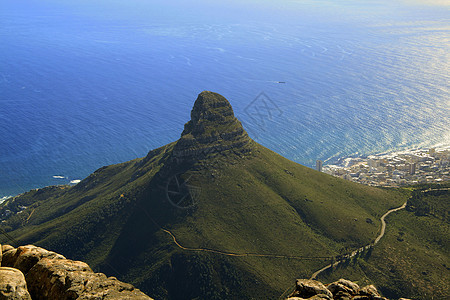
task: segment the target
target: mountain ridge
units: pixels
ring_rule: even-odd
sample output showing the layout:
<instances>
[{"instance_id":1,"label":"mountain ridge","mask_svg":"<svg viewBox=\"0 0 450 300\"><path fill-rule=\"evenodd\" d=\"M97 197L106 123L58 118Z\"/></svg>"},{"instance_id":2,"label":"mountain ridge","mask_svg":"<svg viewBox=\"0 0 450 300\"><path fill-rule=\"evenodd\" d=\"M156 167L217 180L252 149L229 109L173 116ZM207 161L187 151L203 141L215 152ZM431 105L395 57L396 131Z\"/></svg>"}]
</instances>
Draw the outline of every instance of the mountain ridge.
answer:
<instances>
[{"instance_id":1,"label":"mountain ridge","mask_svg":"<svg viewBox=\"0 0 450 300\"><path fill-rule=\"evenodd\" d=\"M178 141L150 151L146 157L101 168L73 187L52 187L26 193L7 202L0 210L4 214L6 208L26 207L21 213L4 217L0 228L22 244L36 244L63 254L68 257L86 261L97 270L131 283L151 296L160 299L188 299L277 298L294 278L307 277L328 263L322 257L332 257L367 244L375 238L380 224L378 219L389 209L400 206L408 196L408 192L363 186L321 173L288 160L250 139L224 97L211 92L202 92L195 102L191 115ZM211 249L236 253L276 254L280 256L321 257L316 259L294 260L271 257L219 257L213 253L191 253L178 248L169 234L162 229L171 231L183 247Z\"/></svg>"}]
</instances>

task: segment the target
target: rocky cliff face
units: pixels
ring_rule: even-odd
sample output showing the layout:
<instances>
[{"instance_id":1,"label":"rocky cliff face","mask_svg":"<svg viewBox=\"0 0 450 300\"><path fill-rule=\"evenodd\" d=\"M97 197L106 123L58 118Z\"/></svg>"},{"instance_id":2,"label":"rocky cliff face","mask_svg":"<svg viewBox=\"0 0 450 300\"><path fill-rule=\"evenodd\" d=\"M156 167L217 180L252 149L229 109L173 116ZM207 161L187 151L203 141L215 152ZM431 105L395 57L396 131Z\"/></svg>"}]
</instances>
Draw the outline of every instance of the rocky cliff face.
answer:
<instances>
[{"instance_id":1,"label":"rocky cliff face","mask_svg":"<svg viewBox=\"0 0 450 300\"><path fill-rule=\"evenodd\" d=\"M89 299L108 299L151 300L151 298L129 284L123 283L113 277L108 277L101 273L94 273L86 263L79 261L72 261L59 254L31 245L14 248L8 245L2 245L0 253L0 299L29 300L29 299L42 300Z\"/></svg>"},{"instance_id":2,"label":"rocky cliff face","mask_svg":"<svg viewBox=\"0 0 450 300\"><path fill-rule=\"evenodd\" d=\"M325 285L318 281L306 279L298 279L296 282L296 287L294 291L288 299L289 300L303 300L307 299L312 300L390 300L381 296L375 286L371 285L361 287L356 283L343 279L339 279L338 281ZM401 298L398 300L410 300L405 298Z\"/></svg>"},{"instance_id":3,"label":"rocky cliff face","mask_svg":"<svg viewBox=\"0 0 450 300\"><path fill-rule=\"evenodd\" d=\"M232 150L237 153L244 153L250 151L251 147L251 141L239 120L234 115L233 109L227 99L220 95L209 91L204 91L198 95L191 112L191 120L185 126L180 138L174 147L173 154L176 158L183 159L190 158L198 159L221 151Z\"/></svg>"}]
</instances>

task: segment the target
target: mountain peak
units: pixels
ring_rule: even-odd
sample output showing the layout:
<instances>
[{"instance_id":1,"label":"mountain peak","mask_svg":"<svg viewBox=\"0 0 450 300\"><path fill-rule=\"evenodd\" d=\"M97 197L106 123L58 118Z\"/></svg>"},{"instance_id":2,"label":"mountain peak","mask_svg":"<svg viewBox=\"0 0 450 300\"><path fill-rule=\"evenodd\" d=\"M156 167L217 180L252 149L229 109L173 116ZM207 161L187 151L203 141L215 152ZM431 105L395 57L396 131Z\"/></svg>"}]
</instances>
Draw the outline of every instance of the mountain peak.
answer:
<instances>
[{"instance_id":1,"label":"mountain peak","mask_svg":"<svg viewBox=\"0 0 450 300\"><path fill-rule=\"evenodd\" d=\"M197 136L202 134L209 129L213 130L224 125L232 124L235 118L231 105L228 100L219 94L208 91L204 91L199 94L191 112L191 120L186 124L182 135L190 134ZM228 129L227 127L222 129Z\"/></svg>"},{"instance_id":2,"label":"mountain peak","mask_svg":"<svg viewBox=\"0 0 450 300\"><path fill-rule=\"evenodd\" d=\"M213 121L218 117L225 117L229 116L234 117L234 113L232 109L231 105L227 99L220 94L208 91L204 91L199 94L191 112L191 122L198 122L202 119L207 119Z\"/></svg>"},{"instance_id":3,"label":"mountain peak","mask_svg":"<svg viewBox=\"0 0 450 300\"><path fill-rule=\"evenodd\" d=\"M174 148L174 154L179 158L193 157L226 150L231 150L241 152L245 152L249 150L248 144L251 141L239 120L234 115L232 107L228 100L220 94L208 91L204 91L199 94L191 112L191 120L185 124L184 129L180 138Z\"/></svg>"}]
</instances>

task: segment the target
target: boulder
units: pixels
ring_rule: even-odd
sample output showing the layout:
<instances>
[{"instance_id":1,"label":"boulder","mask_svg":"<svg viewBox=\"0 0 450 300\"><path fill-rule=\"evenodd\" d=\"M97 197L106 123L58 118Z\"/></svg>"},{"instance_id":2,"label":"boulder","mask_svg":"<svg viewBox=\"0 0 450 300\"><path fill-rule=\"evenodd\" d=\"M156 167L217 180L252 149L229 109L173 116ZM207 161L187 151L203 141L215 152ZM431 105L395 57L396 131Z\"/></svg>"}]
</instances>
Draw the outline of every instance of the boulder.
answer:
<instances>
[{"instance_id":1,"label":"boulder","mask_svg":"<svg viewBox=\"0 0 450 300\"><path fill-rule=\"evenodd\" d=\"M334 295L338 293L339 292L343 292L352 295L357 295L360 289L358 285L348 280L343 279L339 279L338 281L327 285L327 289Z\"/></svg>"},{"instance_id":2,"label":"boulder","mask_svg":"<svg viewBox=\"0 0 450 300\"><path fill-rule=\"evenodd\" d=\"M16 249L11 249L7 252L2 251L2 261L1 265L4 266L9 267L13 267L16 258L14 257L16 252Z\"/></svg>"},{"instance_id":3,"label":"boulder","mask_svg":"<svg viewBox=\"0 0 450 300\"><path fill-rule=\"evenodd\" d=\"M296 288L287 300L389 300L388 298L382 297L374 285L368 285L362 288L357 284L351 281L342 278L325 286L325 285L315 280L299 279L296 282ZM398 300L409 300L411 299L401 298ZM325 287L327 292L323 292Z\"/></svg>"},{"instance_id":4,"label":"boulder","mask_svg":"<svg viewBox=\"0 0 450 300\"><path fill-rule=\"evenodd\" d=\"M44 258L37 262L26 276L30 293L35 300L53 300L76 299L80 300L87 299L120 299L147 300L152 299L130 285L119 281L113 277L108 277L101 273L94 273L86 263L78 261L73 261L65 259L56 259Z\"/></svg>"},{"instance_id":5,"label":"boulder","mask_svg":"<svg viewBox=\"0 0 450 300\"><path fill-rule=\"evenodd\" d=\"M7 245L2 245L1 249L3 253L2 265L6 267L3 268L7 274L0 278L0 292L4 293L0 296L0 300L5 299L31 299L30 295L36 300L44 299L48 300L91 299L117 300L121 299L138 300L151 300L151 298L129 284L120 281L113 277L108 277L101 273L94 273L90 267L85 262L68 260L63 256L54 252L38 247L32 245L22 246L17 248ZM14 280L22 283L13 285L7 280ZM26 288L28 284L29 294ZM10 274L16 274L14 277Z\"/></svg>"},{"instance_id":6,"label":"boulder","mask_svg":"<svg viewBox=\"0 0 450 300\"><path fill-rule=\"evenodd\" d=\"M44 258L65 259L65 257L61 255L51 251L32 245L28 245L26 246L21 246L15 249L11 249L4 254L3 261L2 265L8 267L17 268L25 274L40 260Z\"/></svg>"},{"instance_id":7,"label":"boulder","mask_svg":"<svg viewBox=\"0 0 450 300\"><path fill-rule=\"evenodd\" d=\"M323 294L319 294L314 296L313 296L309 298L293 297L288 298L287 300L334 300L328 296Z\"/></svg>"},{"instance_id":8,"label":"boulder","mask_svg":"<svg viewBox=\"0 0 450 300\"><path fill-rule=\"evenodd\" d=\"M333 298L328 296L329 295L322 294L318 294L314 296L313 296L307 299L310 300L333 300Z\"/></svg>"},{"instance_id":9,"label":"boulder","mask_svg":"<svg viewBox=\"0 0 450 300\"><path fill-rule=\"evenodd\" d=\"M4 253L10 250L14 249L14 247L10 245L4 244L6 245L1 245L1 249L3 253Z\"/></svg>"},{"instance_id":10,"label":"boulder","mask_svg":"<svg viewBox=\"0 0 450 300\"><path fill-rule=\"evenodd\" d=\"M3 265L6 267L17 268L25 274L40 260L43 258L65 259L65 257L60 254L50 251L46 250L42 248L31 245L21 246L16 249L12 249L5 253Z\"/></svg>"},{"instance_id":11,"label":"boulder","mask_svg":"<svg viewBox=\"0 0 450 300\"><path fill-rule=\"evenodd\" d=\"M370 285L363 287L360 291L360 295L365 295L373 297L377 296L378 298L380 295L378 291L374 285Z\"/></svg>"},{"instance_id":12,"label":"boulder","mask_svg":"<svg viewBox=\"0 0 450 300\"><path fill-rule=\"evenodd\" d=\"M350 293L343 291L339 291L335 293L333 293L333 299L338 300L349 300L353 299L353 297Z\"/></svg>"},{"instance_id":13,"label":"boulder","mask_svg":"<svg viewBox=\"0 0 450 300\"><path fill-rule=\"evenodd\" d=\"M7 267L0 267L0 300L31 300L30 295L27 290L27 285L23 273L16 269Z\"/></svg>"},{"instance_id":14,"label":"boulder","mask_svg":"<svg viewBox=\"0 0 450 300\"><path fill-rule=\"evenodd\" d=\"M351 290L351 294L355 294L355 295L359 292L360 288L359 285L351 281L344 279L342 279L342 278L338 280L337 283L342 285L350 289Z\"/></svg>"},{"instance_id":15,"label":"boulder","mask_svg":"<svg viewBox=\"0 0 450 300\"><path fill-rule=\"evenodd\" d=\"M78 295L82 291L82 287L77 283L83 282L81 273L87 273L91 275L92 271L86 263L76 261L72 261L64 259L53 259L43 258L31 268L26 277L30 293L35 300L44 299L71 299L70 296L76 299Z\"/></svg>"},{"instance_id":16,"label":"boulder","mask_svg":"<svg viewBox=\"0 0 450 300\"><path fill-rule=\"evenodd\" d=\"M333 299L333 296L331 292L320 282L315 280L305 279L298 279L296 282L296 289L292 295L294 297L310 298L317 295L321 294L332 299Z\"/></svg>"},{"instance_id":17,"label":"boulder","mask_svg":"<svg viewBox=\"0 0 450 300\"><path fill-rule=\"evenodd\" d=\"M340 292L343 293L349 294L350 295L354 295L350 292L352 291L348 288L347 287L335 282L328 285L327 287L333 295L335 295Z\"/></svg>"}]
</instances>

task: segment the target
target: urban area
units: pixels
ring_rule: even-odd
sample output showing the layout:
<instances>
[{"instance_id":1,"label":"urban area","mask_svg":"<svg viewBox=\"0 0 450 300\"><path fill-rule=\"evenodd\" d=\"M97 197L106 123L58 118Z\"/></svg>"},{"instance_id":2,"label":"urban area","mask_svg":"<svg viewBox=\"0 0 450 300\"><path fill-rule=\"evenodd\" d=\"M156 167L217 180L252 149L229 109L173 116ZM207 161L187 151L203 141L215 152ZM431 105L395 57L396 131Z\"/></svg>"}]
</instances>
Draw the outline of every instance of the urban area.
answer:
<instances>
[{"instance_id":1,"label":"urban area","mask_svg":"<svg viewBox=\"0 0 450 300\"><path fill-rule=\"evenodd\" d=\"M394 187L424 183L435 183L450 180L449 170L450 148L441 149L431 148L429 149L421 149L402 152L388 153L366 156L368 157L352 157L341 159L336 165L326 165L320 160L316 160L316 170L348 180L368 185L390 187Z\"/></svg>"}]
</instances>

